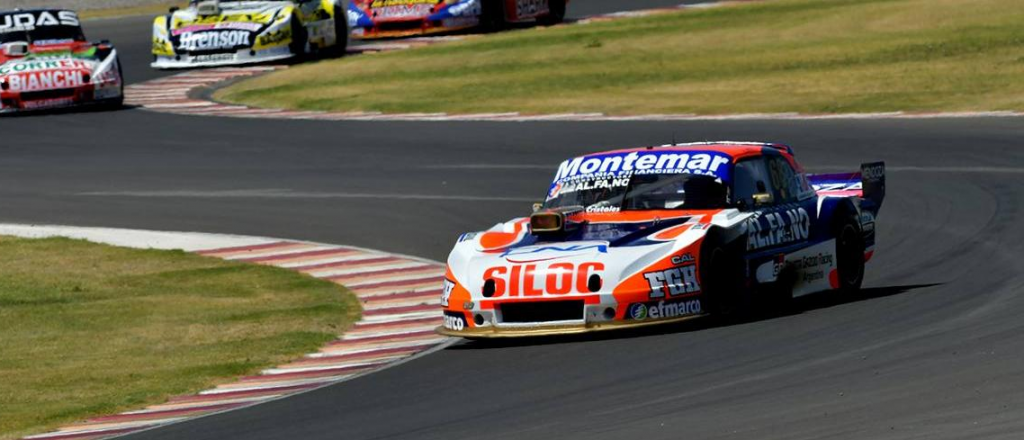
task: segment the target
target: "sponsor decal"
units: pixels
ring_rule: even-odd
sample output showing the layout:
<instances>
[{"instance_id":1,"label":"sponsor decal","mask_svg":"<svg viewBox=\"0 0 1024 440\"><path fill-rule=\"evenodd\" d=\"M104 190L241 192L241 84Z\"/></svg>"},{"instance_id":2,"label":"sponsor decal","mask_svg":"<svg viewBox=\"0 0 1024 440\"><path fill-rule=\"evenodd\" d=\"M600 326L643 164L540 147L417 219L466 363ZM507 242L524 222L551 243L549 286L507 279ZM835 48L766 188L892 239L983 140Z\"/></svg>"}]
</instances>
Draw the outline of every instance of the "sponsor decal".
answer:
<instances>
[{"instance_id":1,"label":"sponsor decal","mask_svg":"<svg viewBox=\"0 0 1024 440\"><path fill-rule=\"evenodd\" d=\"M373 0L369 7L374 9L395 6L425 5L433 6L438 3L436 0Z\"/></svg>"},{"instance_id":2,"label":"sponsor decal","mask_svg":"<svg viewBox=\"0 0 1024 440\"><path fill-rule=\"evenodd\" d=\"M282 28L281 30L262 35L258 39L261 46L269 46L290 41L292 36L291 28Z\"/></svg>"},{"instance_id":3,"label":"sponsor decal","mask_svg":"<svg viewBox=\"0 0 1024 440\"><path fill-rule=\"evenodd\" d=\"M411 5L400 5L381 7L373 10L375 18L382 19L405 18L421 17L430 14L433 6L429 4L413 4Z\"/></svg>"},{"instance_id":4,"label":"sponsor decal","mask_svg":"<svg viewBox=\"0 0 1024 440\"><path fill-rule=\"evenodd\" d=\"M36 27L51 26L79 26L80 22L75 12L71 11L42 11L40 12L29 12L0 15L0 33L34 30Z\"/></svg>"},{"instance_id":5,"label":"sponsor decal","mask_svg":"<svg viewBox=\"0 0 1024 440\"><path fill-rule=\"evenodd\" d=\"M203 62L230 61L234 59L234 53L224 53L222 54L210 54L198 55L192 58L191 61L196 63Z\"/></svg>"},{"instance_id":6,"label":"sponsor decal","mask_svg":"<svg viewBox=\"0 0 1024 440\"><path fill-rule=\"evenodd\" d=\"M34 72L21 74L14 74L6 77L10 90L17 92L33 91L53 89L74 88L85 84L83 72L76 70L57 70L55 71Z\"/></svg>"},{"instance_id":7,"label":"sponsor decal","mask_svg":"<svg viewBox=\"0 0 1024 440\"><path fill-rule=\"evenodd\" d=\"M241 46L247 47L251 45L250 37L251 33L243 31L214 31L216 32L186 33L182 35L180 43L180 48L184 50L191 51L225 49L231 49Z\"/></svg>"},{"instance_id":8,"label":"sponsor decal","mask_svg":"<svg viewBox=\"0 0 1024 440\"><path fill-rule=\"evenodd\" d=\"M277 11L270 11L266 13L224 14L226 15L199 16L191 19L179 19L173 22L172 29L184 29L190 26L196 25L215 24L222 23L226 26L230 27L235 25L226 23L249 23L266 24L271 22Z\"/></svg>"},{"instance_id":9,"label":"sponsor decal","mask_svg":"<svg viewBox=\"0 0 1024 440\"><path fill-rule=\"evenodd\" d=\"M694 263L694 259L691 253L687 253L685 254L673 256L670 260L672 264L679 265L685 265Z\"/></svg>"},{"instance_id":10,"label":"sponsor decal","mask_svg":"<svg viewBox=\"0 0 1024 440\"><path fill-rule=\"evenodd\" d=\"M768 247L787 244L808 239L809 235L810 219L805 209L801 207L780 212L770 212L747 220L748 236L748 250L755 250Z\"/></svg>"},{"instance_id":11,"label":"sponsor decal","mask_svg":"<svg viewBox=\"0 0 1024 440\"><path fill-rule=\"evenodd\" d=\"M607 206L591 205L586 208L584 212L591 213L611 213L620 212L622 208L615 206Z\"/></svg>"},{"instance_id":12,"label":"sponsor decal","mask_svg":"<svg viewBox=\"0 0 1024 440\"><path fill-rule=\"evenodd\" d=\"M695 315L699 315L703 312L701 303L699 299L692 300L670 301L663 300L655 302L641 303L633 303L627 308L626 319L638 321L650 319L656 319L675 318Z\"/></svg>"},{"instance_id":13,"label":"sponsor decal","mask_svg":"<svg viewBox=\"0 0 1024 440\"><path fill-rule=\"evenodd\" d=\"M622 178L601 178L595 179L561 182L554 184L559 186L559 191L554 195L556 196L564 194L568 194L580 191L585 191L601 189L609 189L620 188L628 186L630 181L628 177Z\"/></svg>"},{"instance_id":14,"label":"sponsor decal","mask_svg":"<svg viewBox=\"0 0 1024 440\"><path fill-rule=\"evenodd\" d=\"M91 70L94 64L88 61L66 58L57 58L41 59L27 60L11 62L0 66L0 76L15 73L68 69L80 69Z\"/></svg>"},{"instance_id":15,"label":"sponsor decal","mask_svg":"<svg viewBox=\"0 0 1024 440\"><path fill-rule=\"evenodd\" d=\"M24 101L22 104L22 108L27 109L37 109L59 107L69 106L74 104L73 98L60 98L54 99L28 101Z\"/></svg>"},{"instance_id":16,"label":"sponsor decal","mask_svg":"<svg viewBox=\"0 0 1024 440\"><path fill-rule=\"evenodd\" d=\"M650 290L649 294L650 298L660 298L685 296L699 293L702 290L697 278L696 267L693 263L692 260L688 262L680 260L684 265L679 267L675 267L659 271L647 272L643 274L649 285ZM674 263L676 257L672 257Z\"/></svg>"},{"instance_id":17,"label":"sponsor decal","mask_svg":"<svg viewBox=\"0 0 1024 440\"><path fill-rule=\"evenodd\" d=\"M482 14L480 3L479 1L468 1L448 6L447 13L453 17L467 17L474 18Z\"/></svg>"},{"instance_id":18,"label":"sponsor decal","mask_svg":"<svg viewBox=\"0 0 1024 440\"><path fill-rule=\"evenodd\" d=\"M563 182L582 179L594 179L599 177L614 178L627 177L634 174L703 174L726 179L731 159L728 155L715 152L699 152L689 153L669 151L652 151L650 152L633 152L626 154L621 153L579 157L564 161L559 167L554 182Z\"/></svg>"},{"instance_id":19,"label":"sponsor decal","mask_svg":"<svg viewBox=\"0 0 1024 440\"><path fill-rule=\"evenodd\" d=\"M824 279L826 271L831 270L835 265L835 259L833 253L820 253L816 255L805 256L790 263L801 272L802 283L809 283Z\"/></svg>"},{"instance_id":20,"label":"sponsor decal","mask_svg":"<svg viewBox=\"0 0 1024 440\"><path fill-rule=\"evenodd\" d=\"M553 245L510 249L501 254L507 261L515 263L522 263L543 261L589 254L594 252L604 254L608 253L608 243L591 243L589 244L579 244ZM511 257L518 257L514 259Z\"/></svg>"},{"instance_id":21,"label":"sponsor decal","mask_svg":"<svg viewBox=\"0 0 1024 440\"><path fill-rule=\"evenodd\" d=\"M444 328L455 331L460 331L464 330L467 326L466 320L464 314L460 313L452 312L444 312L444 322L443 324Z\"/></svg>"},{"instance_id":22,"label":"sponsor decal","mask_svg":"<svg viewBox=\"0 0 1024 440\"><path fill-rule=\"evenodd\" d=\"M216 30L242 30L252 32L256 32L264 26L260 23L246 22L218 22L216 23L196 24L183 26L172 31L172 34L176 36L187 33L202 32Z\"/></svg>"},{"instance_id":23,"label":"sponsor decal","mask_svg":"<svg viewBox=\"0 0 1024 440\"><path fill-rule=\"evenodd\" d=\"M455 282L445 279L443 286L441 300L441 305L444 307L448 307L450 297L455 286Z\"/></svg>"},{"instance_id":24,"label":"sponsor decal","mask_svg":"<svg viewBox=\"0 0 1024 440\"><path fill-rule=\"evenodd\" d=\"M493 280L495 287L493 298L508 297L524 297L550 295L562 295L574 293L589 293L588 282L590 276L596 274L600 275L605 269L605 264L597 262L588 262L577 265L572 263L565 262L546 265L531 264L493 267L483 271L483 281Z\"/></svg>"},{"instance_id":25,"label":"sponsor decal","mask_svg":"<svg viewBox=\"0 0 1024 440\"><path fill-rule=\"evenodd\" d=\"M547 0L516 0L516 7L517 17L521 18L532 17L539 15L549 13Z\"/></svg>"},{"instance_id":26,"label":"sponsor decal","mask_svg":"<svg viewBox=\"0 0 1024 440\"><path fill-rule=\"evenodd\" d=\"M874 164L867 166L863 166L861 172L863 180L871 182L876 182L881 180L884 176L885 172L885 168L884 164Z\"/></svg>"}]
</instances>

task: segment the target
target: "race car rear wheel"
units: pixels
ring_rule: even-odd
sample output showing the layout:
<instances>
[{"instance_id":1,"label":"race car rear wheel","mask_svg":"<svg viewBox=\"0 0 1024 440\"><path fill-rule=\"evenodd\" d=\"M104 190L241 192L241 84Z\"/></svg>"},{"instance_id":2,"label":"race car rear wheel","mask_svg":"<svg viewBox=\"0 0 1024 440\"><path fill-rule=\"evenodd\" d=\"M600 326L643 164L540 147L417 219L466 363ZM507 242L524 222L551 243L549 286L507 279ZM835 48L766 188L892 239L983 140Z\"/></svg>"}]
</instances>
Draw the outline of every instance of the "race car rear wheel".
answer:
<instances>
[{"instance_id":1,"label":"race car rear wheel","mask_svg":"<svg viewBox=\"0 0 1024 440\"><path fill-rule=\"evenodd\" d=\"M865 246L859 223L854 216L845 216L837 223L836 232L836 242L838 290L844 293L852 293L859 290L863 280L865 264L864 259Z\"/></svg>"},{"instance_id":2,"label":"race car rear wheel","mask_svg":"<svg viewBox=\"0 0 1024 440\"><path fill-rule=\"evenodd\" d=\"M566 0L549 0L548 2L549 14L544 17L540 20L541 24L548 25L553 25L558 24L564 21L566 13Z\"/></svg>"},{"instance_id":3,"label":"race car rear wheel","mask_svg":"<svg viewBox=\"0 0 1024 440\"><path fill-rule=\"evenodd\" d=\"M500 31L505 25L505 19L504 6L502 0L481 0L481 10L479 28L481 31L487 33Z\"/></svg>"},{"instance_id":4,"label":"race car rear wheel","mask_svg":"<svg viewBox=\"0 0 1024 440\"><path fill-rule=\"evenodd\" d=\"M719 242L717 238L713 236L707 239L702 247L700 278L704 294L705 310L711 314L723 318L736 318L745 316L749 311L749 303L750 297L746 292L742 283L742 260L727 246Z\"/></svg>"}]
</instances>

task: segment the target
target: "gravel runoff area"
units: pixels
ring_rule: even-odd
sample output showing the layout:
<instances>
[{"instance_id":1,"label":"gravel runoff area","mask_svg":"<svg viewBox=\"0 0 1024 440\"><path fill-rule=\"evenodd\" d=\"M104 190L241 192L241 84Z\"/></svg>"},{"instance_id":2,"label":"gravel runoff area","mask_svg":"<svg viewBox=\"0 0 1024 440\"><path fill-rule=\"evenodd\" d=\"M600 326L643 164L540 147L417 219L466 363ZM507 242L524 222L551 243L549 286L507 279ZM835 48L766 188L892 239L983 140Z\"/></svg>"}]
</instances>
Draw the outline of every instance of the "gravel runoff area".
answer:
<instances>
[{"instance_id":1,"label":"gravel runoff area","mask_svg":"<svg viewBox=\"0 0 1024 440\"><path fill-rule=\"evenodd\" d=\"M131 7L154 5L159 5L173 3L175 2L171 0L65 0L0 0L0 10L19 8L59 8L77 10L81 11Z\"/></svg>"}]
</instances>

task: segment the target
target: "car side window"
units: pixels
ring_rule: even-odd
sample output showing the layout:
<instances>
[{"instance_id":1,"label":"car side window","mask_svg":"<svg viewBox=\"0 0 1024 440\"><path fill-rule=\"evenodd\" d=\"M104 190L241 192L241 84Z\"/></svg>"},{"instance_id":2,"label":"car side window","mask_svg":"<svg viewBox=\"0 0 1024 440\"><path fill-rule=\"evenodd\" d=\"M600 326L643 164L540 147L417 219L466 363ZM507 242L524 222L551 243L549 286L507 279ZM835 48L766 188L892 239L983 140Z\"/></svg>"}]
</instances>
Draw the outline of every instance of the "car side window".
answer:
<instances>
[{"instance_id":1,"label":"car side window","mask_svg":"<svg viewBox=\"0 0 1024 440\"><path fill-rule=\"evenodd\" d=\"M738 206L749 208L755 206L754 197L752 197L756 194L772 192L769 186L770 178L768 169L763 158L759 158L744 159L737 162L734 168L733 181L733 202Z\"/></svg>"},{"instance_id":2,"label":"car side window","mask_svg":"<svg viewBox=\"0 0 1024 440\"><path fill-rule=\"evenodd\" d=\"M777 198L777 203L790 203L798 201L805 192L802 187L803 185L800 176L786 159L780 156L772 156L768 158L768 167L771 183L774 188Z\"/></svg>"}]
</instances>

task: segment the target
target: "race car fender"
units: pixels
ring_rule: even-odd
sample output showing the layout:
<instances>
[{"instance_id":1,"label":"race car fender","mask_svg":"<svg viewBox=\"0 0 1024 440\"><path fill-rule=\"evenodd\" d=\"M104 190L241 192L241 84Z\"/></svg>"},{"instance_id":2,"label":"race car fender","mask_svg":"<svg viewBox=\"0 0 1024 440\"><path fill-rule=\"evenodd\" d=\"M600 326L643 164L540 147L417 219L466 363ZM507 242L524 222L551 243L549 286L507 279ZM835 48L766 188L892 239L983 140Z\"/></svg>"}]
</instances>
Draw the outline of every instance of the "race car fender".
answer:
<instances>
[{"instance_id":1,"label":"race car fender","mask_svg":"<svg viewBox=\"0 0 1024 440\"><path fill-rule=\"evenodd\" d=\"M169 21L167 16L159 16L154 19L153 25L152 48L152 54L159 56L174 56L175 54L170 38L169 30Z\"/></svg>"},{"instance_id":2,"label":"race car fender","mask_svg":"<svg viewBox=\"0 0 1024 440\"><path fill-rule=\"evenodd\" d=\"M292 43L293 39L291 22L294 18L294 9L290 6L285 6L279 10L272 20L269 26L256 36L253 46L253 50L259 51L274 47L286 46Z\"/></svg>"}]
</instances>

